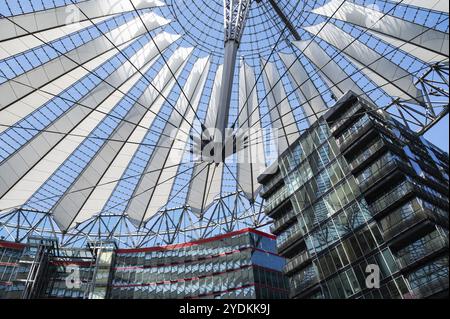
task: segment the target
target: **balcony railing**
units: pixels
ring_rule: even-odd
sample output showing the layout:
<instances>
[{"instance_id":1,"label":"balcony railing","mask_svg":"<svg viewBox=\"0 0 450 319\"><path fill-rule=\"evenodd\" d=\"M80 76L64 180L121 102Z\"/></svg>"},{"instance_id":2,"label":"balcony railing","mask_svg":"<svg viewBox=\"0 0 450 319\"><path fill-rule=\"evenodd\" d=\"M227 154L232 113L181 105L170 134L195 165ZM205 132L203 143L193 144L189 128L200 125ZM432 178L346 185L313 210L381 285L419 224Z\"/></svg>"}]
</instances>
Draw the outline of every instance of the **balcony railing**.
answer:
<instances>
[{"instance_id":1,"label":"balcony railing","mask_svg":"<svg viewBox=\"0 0 450 319\"><path fill-rule=\"evenodd\" d=\"M306 278L302 278L302 280L300 281L294 279L292 280L297 282L293 285L291 281L291 297L294 297L302 293L308 289L319 283L319 279L317 275Z\"/></svg>"},{"instance_id":2,"label":"balcony railing","mask_svg":"<svg viewBox=\"0 0 450 319\"><path fill-rule=\"evenodd\" d=\"M373 215L376 215L385 210L400 200L405 196L413 191L414 189L413 185L407 181L405 181L393 190L379 198L375 202L370 205L370 209Z\"/></svg>"},{"instance_id":3,"label":"balcony railing","mask_svg":"<svg viewBox=\"0 0 450 319\"><path fill-rule=\"evenodd\" d=\"M385 145L383 141L383 140L380 139L362 153L350 163L350 167L353 171L354 170L376 153L378 151Z\"/></svg>"},{"instance_id":4,"label":"balcony railing","mask_svg":"<svg viewBox=\"0 0 450 319\"><path fill-rule=\"evenodd\" d=\"M271 228L271 232L274 233L274 234L279 232L285 228L289 222L290 222L296 218L295 212L292 210L289 211L289 212L285 214L280 218L276 220Z\"/></svg>"},{"instance_id":5,"label":"balcony railing","mask_svg":"<svg viewBox=\"0 0 450 319\"><path fill-rule=\"evenodd\" d=\"M266 214L270 214L274 209L287 199L289 198L289 194L290 194L287 188L288 187L284 187L280 189L277 192L271 196L269 200L267 200L266 205L264 211Z\"/></svg>"},{"instance_id":6,"label":"balcony railing","mask_svg":"<svg viewBox=\"0 0 450 319\"><path fill-rule=\"evenodd\" d=\"M367 115L365 115L359 120L350 128L337 139L336 141L338 145L341 149L344 149L351 144L358 138L359 138L360 133L365 129L372 123L370 119Z\"/></svg>"},{"instance_id":7,"label":"balcony railing","mask_svg":"<svg viewBox=\"0 0 450 319\"><path fill-rule=\"evenodd\" d=\"M268 183L263 186L261 192L261 196L265 197L272 193L274 187L278 184L282 184L282 180L283 178L281 174L279 173L271 179Z\"/></svg>"},{"instance_id":8,"label":"balcony railing","mask_svg":"<svg viewBox=\"0 0 450 319\"><path fill-rule=\"evenodd\" d=\"M391 239L400 234L406 230L423 221L429 219L429 215L424 212L423 210L418 210L420 211L415 211L414 213L395 224L384 230L384 238L386 241Z\"/></svg>"},{"instance_id":9,"label":"balcony railing","mask_svg":"<svg viewBox=\"0 0 450 319\"><path fill-rule=\"evenodd\" d=\"M379 180L388 172L397 167L397 161L393 158L391 158L388 162L384 163L383 162L383 166L379 168L379 169L368 176L364 176L360 175L357 179L361 188L362 192L368 189L369 187L373 185Z\"/></svg>"},{"instance_id":10,"label":"balcony railing","mask_svg":"<svg viewBox=\"0 0 450 319\"><path fill-rule=\"evenodd\" d=\"M311 258L308 252L308 251L305 250L300 254L289 260L286 264L284 268L284 273L287 274L291 273L295 270L300 268L308 262Z\"/></svg>"},{"instance_id":11,"label":"balcony railing","mask_svg":"<svg viewBox=\"0 0 450 319\"><path fill-rule=\"evenodd\" d=\"M397 258L398 263L401 268L406 268L420 260L424 258L433 254L434 253L446 248L448 249L449 245L448 238L444 238L440 236L427 242L419 248L421 249L413 252L409 252Z\"/></svg>"},{"instance_id":12,"label":"balcony railing","mask_svg":"<svg viewBox=\"0 0 450 319\"><path fill-rule=\"evenodd\" d=\"M443 291L448 290L449 286L449 282L448 278L439 278L435 280L419 287L413 289L413 293L417 299L418 298L422 299L426 298Z\"/></svg>"},{"instance_id":13,"label":"balcony railing","mask_svg":"<svg viewBox=\"0 0 450 319\"><path fill-rule=\"evenodd\" d=\"M361 111L362 105L360 104L356 104L358 105L355 105L346 111L341 115L339 120L335 121L333 125L331 126L330 131L333 133L337 131L344 123L350 120L352 120L353 115L354 115L358 112L356 111Z\"/></svg>"},{"instance_id":14,"label":"balcony railing","mask_svg":"<svg viewBox=\"0 0 450 319\"><path fill-rule=\"evenodd\" d=\"M298 223L297 223L287 230L290 232L284 236L279 236L277 242L278 247L279 251L285 250L287 248L301 239L304 235L304 234L301 228Z\"/></svg>"}]
</instances>

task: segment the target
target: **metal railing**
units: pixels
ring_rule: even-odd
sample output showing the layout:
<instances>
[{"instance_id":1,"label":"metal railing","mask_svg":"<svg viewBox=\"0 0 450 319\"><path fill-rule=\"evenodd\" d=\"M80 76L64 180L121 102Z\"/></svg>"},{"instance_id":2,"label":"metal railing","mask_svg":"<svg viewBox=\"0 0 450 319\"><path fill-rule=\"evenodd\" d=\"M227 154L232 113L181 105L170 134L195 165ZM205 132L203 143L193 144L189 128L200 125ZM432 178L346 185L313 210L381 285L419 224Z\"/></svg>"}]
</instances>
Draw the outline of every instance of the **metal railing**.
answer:
<instances>
[{"instance_id":1,"label":"metal railing","mask_svg":"<svg viewBox=\"0 0 450 319\"><path fill-rule=\"evenodd\" d=\"M413 252L409 252L397 257L397 260L401 268L405 268L426 257L444 248L449 246L448 239L442 238L444 237L439 236L428 241L421 246L420 250L416 250Z\"/></svg>"},{"instance_id":2,"label":"metal railing","mask_svg":"<svg viewBox=\"0 0 450 319\"><path fill-rule=\"evenodd\" d=\"M284 267L284 273L289 273L305 264L305 263L311 259L310 255L309 255L308 251L305 250L305 251L289 260Z\"/></svg>"},{"instance_id":3,"label":"metal railing","mask_svg":"<svg viewBox=\"0 0 450 319\"><path fill-rule=\"evenodd\" d=\"M406 195L414 190L413 185L407 181L405 181L393 190L391 192L387 193L378 199L370 205L370 211L375 215L381 212L403 198Z\"/></svg>"},{"instance_id":4,"label":"metal railing","mask_svg":"<svg viewBox=\"0 0 450 319\"><path fill-rule=\"evenodd\" d=\"M379 139L367 149L357 157L350 163L350 167L353 171L355 169L364 162L368 159L385 145L383 140Z\"/></svg>"}]
</instances>

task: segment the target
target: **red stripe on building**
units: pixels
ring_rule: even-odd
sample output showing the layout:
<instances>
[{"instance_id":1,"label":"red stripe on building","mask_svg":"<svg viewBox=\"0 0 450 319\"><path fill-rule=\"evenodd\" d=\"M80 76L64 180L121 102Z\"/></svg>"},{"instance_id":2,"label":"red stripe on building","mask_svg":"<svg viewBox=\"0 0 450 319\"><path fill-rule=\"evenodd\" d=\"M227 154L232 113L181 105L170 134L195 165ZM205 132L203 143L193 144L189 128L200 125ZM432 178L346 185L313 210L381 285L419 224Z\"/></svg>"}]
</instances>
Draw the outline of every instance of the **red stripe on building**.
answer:
<instances>
[{"instance_id":1,"label":"red stripe on building","mask_svg":"<svg viewBox=\"0 0 450 319\"><path fill-rule=\"evenodd\" d=\"M50 261L50 264L54 266L68 266L72 265L89 267L93 265L93 263L88 261Z\"/></svg>"},{"instance_id":2,"label":"red stripe on building","mask_svg":"<svg viewBox=\"0 0 450 319\"><path fill-rule=\"evenodd\" d=\"M187 243L177 244L165 246L161 246L145 248L129 249L118 249L117 253L129 253L150 252L157 251L174 250L182 248L195 246L224 239L247 233L253 233L274 240L276 239L276 236L265 233L251 228L248 228L237 231L209 238L194 241Z\"/></svg>"},{"instance_id":3,"label":"red stripe on building","mask_svg":"<svg viewBox=\"0 0 450 319\"><path fill-rule=\"evenodd\" d=\"M5 262L0 262L0 266L2 266L15 267L19 265L17 263Z\"/></svg>"},{"instance_id":4,"label":"red stripe on building","mask_svg":"<svg viewBox=\"0 0 450 319\"><path fill-rule=\"evenodd\" d=\"M24 249L26 245L24 244L12 242L0 241L0 248L7 248L11 249L22 250Z\"/></svg>"}]
</instances>

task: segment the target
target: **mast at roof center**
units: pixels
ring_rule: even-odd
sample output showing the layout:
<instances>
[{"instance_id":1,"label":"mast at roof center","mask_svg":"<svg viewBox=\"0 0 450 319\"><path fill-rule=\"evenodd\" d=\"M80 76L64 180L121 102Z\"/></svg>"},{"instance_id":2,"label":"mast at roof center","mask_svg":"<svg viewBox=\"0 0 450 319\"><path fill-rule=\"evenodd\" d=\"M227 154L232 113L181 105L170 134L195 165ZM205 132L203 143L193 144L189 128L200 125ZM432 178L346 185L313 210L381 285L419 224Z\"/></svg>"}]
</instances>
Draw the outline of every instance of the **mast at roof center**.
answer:
<instances>
[{"instance_id":1,"label":"mast at roof center","mask_svg":"<svg viewBox=\"0 0 450 319\"><path fill-rule=\"evenodd\" d=\"M225 137L225 130L228 124L229 109L230 109L232 90L237 53L252 0L224 0L223 4L224 6L224 65L223 70L219 103L216 126L216 128L222 135L222 143Z\"/></svg>"}]
</instances>

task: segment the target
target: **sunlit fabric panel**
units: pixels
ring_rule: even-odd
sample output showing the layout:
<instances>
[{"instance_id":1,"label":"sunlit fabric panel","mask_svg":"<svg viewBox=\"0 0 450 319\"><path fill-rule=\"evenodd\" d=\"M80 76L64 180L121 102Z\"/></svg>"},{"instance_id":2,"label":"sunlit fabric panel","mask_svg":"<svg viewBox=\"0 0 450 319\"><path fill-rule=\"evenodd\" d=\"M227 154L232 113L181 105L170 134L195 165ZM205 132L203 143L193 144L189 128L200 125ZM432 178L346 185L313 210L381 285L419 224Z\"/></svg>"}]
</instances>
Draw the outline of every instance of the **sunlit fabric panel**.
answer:
<instances>
[{"instance_id":1,"label":"sunlit fabric panel","mask_svg":"<svg viewBox=\"0 0 450 319\"><path fill-rule=\"evenodd\" d=\"M134 129L108 169L102 177L75 219L73 223L79 223L102 211L106 203L117 186L120 177L122 177L138 148L144 140L147 130L145 129L151 127L161 108L175 84L175 77L179 76L186 64L188 58L192 52L192 48L178 48L168 60L168 65L161 70L137 102L149 108L146 111L142 106L136 110L138 112L145 111L145 115L139 117L139 123L137 118L134 118L129 122L136 123ZM173 77L171 71L176 76Z\"/></svg>"},{"instance_id":2,"label":"sunlit fabric panel","mask_svg":"<svg viewBox=\"0 0 450 319\"><path fill-rule=\"evenodd\" d=\"M43 31L13 39L0 41L0 60L22 53L26 51L43 45L43 42L50 43L59 39L79 32L83 30L87 30L89 27L93 27L93 24L100 24L110 19L112 17L100 17L102 18L97 18L90 21L85 21L70 25L66 25L56 28Z\"/></svg>"},{"instance_id":3,"label":"sunlit fabric panel","mask_svg":"<svg viewBox=\"0 0 450 319\"><path fill-rule=\"evenodd\" d=\"M426 63L431 63L448 62L448 56L444 56L436 53L425 48L420 47L416 45L406 42L397 39L380 33L370 31L366 33L368 33L375 37L380 39L389 44L402 50L412 56Z\"/></svg>"},{"instance_id":4,"label":"sunlit fabric panel","mask_svg":"<svg viewBox=\"0 0 450 319\"><path fill-rule=\"evenodd\" d=\"M217 118L218 116L217 111L220 106L219 100L220 96L220 92L222 83L223 65L219 65L217 68L216 74L214 78L213 87L210 101L204 125L206 129L215 128L218 120ZM206 131L205 134L210 135Z\"/></svg>"},{"instance_id":5,"label":"sunlit fabric panel","mask_svg":"<svg viewBox=\"0 0 450 319\"><path fill-rule=\"evenodd\" d=\"M186 111L181 125L177 127L177 131L173 141L170 150L163 150L168 154L158 182L154 190L153 195L146 212L145 220L157 213L160 209L171 201L171 191L175 181L175 177L180 170L184 170L179 164L189 159L188 139L191 137L187 134L190 130L195 117L194 112L198 111L199 102L210 66L209 58L205 58L198 61L194 67L193 72L202 70L200 78L193 77L189 80L193 81L192 85L196 86L194 94L189 96L192 109L189 107ZM163 151L160 149L156 149L157 152ZM191 181L196 178L193 175ZM183 183L185 187L189 186ZM189 92L189 88L185 91Z\"/></svg>"},{"instance_id":6,"label":"sunlit fabric panel","mask_svg":"<svg viewBox=\"0 0 450 319\"><path fill-rule=\"evenodd\" d=\"M146 33L146 29L153 30L169 22L169 21L150 12L141 15L146 27L141 21L139 16L106 34L70 51L69 52L31 70L26 73L0 85L0 96L2 96L2 102L0 110L5 108L15 101L24 97L28 94L48 83L57 79L64 74L74 69L109 50L115 50L115 46L119 46Z\"/></svg>"},{"instance_id":7,"label":"sunlit fabric panel","mask_svg":"<svg viewBox=\"0 0 450 319\"><path fill-rule=\"evenodd\" d=\"M24 203L62 163L77 146L83 139L82 137L68 136L66 140L71 141L70 145L57 146L51 151L47 157L42 160L29 172L19 181L15 185L9 192L5 193L4 197L0 201L0 209L18 206ZM88 75L89 72L79 68L61 78L55 83L50 84L45 87L46 91L53 94L46 94L41 91L37 91L23 99L17 102L8 108L0 112L0 116L6 125L0 128L0 134L11 125L30 114L43 105L51 101L54 97L70 88L84 77ZM116 53L111 51L86 64L86 67L94 70L104 63ZM74 132L79 132L84 135L86 130L90 128L84 128L79 126Z\"/></svg>"},{"instance_id":8,"label":"sunlit fabric panel","mask_svg":"<svg viewBox=\"0 0 450 319\"><path fill-rule=\"evenodd\" d=\"M218 166L209 164L212 162L212 158L207 158L207 161L202 162L202 155L206 155L200 151L206 151L201 149L199 145L194 145L193 153L194 159L194 165L192 175L192 179L188 187L188 191L186 203L194 213L201 214L211 206L216 196L220 194L223 170L223 163ZM220 107L219 100L222 79L223 65L219 65L214 78L213 86L206 116L205 123L206 132L201 132L205 138L211 138L212 133L208 129L216 127L218 113L216 108ZM196 140L197 143L201 143L199 136Z\"/></svg>"},{"instance_id":9,"label":"sunlit fabric panel","mask_svg":"<svg viewBox=\"0 0 450 319\"><path fill-rule=\"evenodd\" d=\"M32 33L47 30L98 18L127 12L134 11L134 8L139 9L145 9L164 5L164 3L158 0L150 0L146 1L140 0L109 0L106 2L103 0L90 0L77 3L73 2L71 5L58 7L51 9L5 18L0 20L0 41L18 37Z\"/></svg>"},{"instance_id":10,"label":"sunlit fabric panel","mask_svg":"<svg viewBox=\"0 0 450 319\"><path fill-rule=\"evenodd\" d=\"M264 73L264 86L268 96L267 99L272 126L274 135L278 137L278 149L280 154L285 150L300 136L295 118L280 77L280 74L275 63L262 60L261 65L262 69L265 64Z\"/></svg>"},{"instance_id":11,"label":"sunlit fabric panel","mask_svg":"<svg viewBox=\"0 0 450 319\"><path fill-rule=\"evenodd\" d=\"M383 36L386 42L399 48L417 57L426 62L437 61L444 59L449 55L449 36L447 33L425 27L381 12L376 10L358 5L347 1L337 0L332 0L322 7L313 10L314 13L341 20L363 28L368 28L372 34ZM390 42L391 38L395 42Z\"/></svg>"},{"instance_id":12,"label":"sunlit fabric panel","mask_svg":"<svg viewBox=\"0 0 450 319\"><path fill-rule=\"evenodd\" d=\"M318 43L313 40L309 40L307 41L294 41L293 43L314 65L330 89L337 98L341 97L348 91L352 91L360 95L365 95L365 94L354 80L346 74L342 68L333 60L330 57Z\"/></svg>"},{"instance_id":13,"label":"sunlit fabric panel","mask_svg":"<svg viewBox=\"0 0 450 319\"><path fill-rule=\"evenodd\" d=\"M322 24L317 25L305 28L305 29L313 34L317 35L324 40L340 50L347 56L361 64L360 70L364 73L381 88L393 97L397 97L401 99L418 103L422 103L423 99L421 91L415 86L413 77L410 73L359 41L339 28L332 24Z\"/></svg>"},{"instance_id":14,"label":"sunlit fabric panel","mask_svg":"<svg viewBox=\"0 0 450 319\"><path fill-rule=\"evenodd\" d=\"M185 124L191 124L193 117L193 112L197 107L209 69L209 59L207 57L197 60L190 73L185 86L182 90L186 93L181 95L175 106L159 140L157 147L148 164L146 171L150 171L150 173L143 175L138 185L135 190L127 208L127 215L131 218L132 222L138 225L156 213L156 207L154 203L160 203L160 197L166 198L170 192L171 186L176 174L171 170L165 171L165 167L179 163L181 159L174 161L169 161L170 150L173 146L176 138L183 136L189 139L189 135L186 131Z\"/></svg>"},{"instance_id":15,"label":"sunlit fabric panel","mask_svg":"<svg viewBox=\"0 0 450 319\"><path fill-rule=\"evenodd\" d=\"M141 104L142 94L137 102L133 102L133 104L125 114L122 121L115 128L112 133L108 136L109 140L104 143L99 150L84 169L82 173L78 175L76 180L66 191L62 198L52 210L56 220L58 220L58 216L63 215L67 215L67 207L70 207L70 213L74 214L71 220L74 220L85 203L112 164L117 155L125 146L131 135L136 127L136 123L140 122L147 111L145 104ZM153 63L149 63L141 67L141 73L136 74L126 83L127 87L123 91L127 91L139 81L147 81L143 79L141 74L146 74L151 67ZM157 43L158 47L163 50L174 41L180 37L161 33L168 38L166 43ZM142 58L148 55L155 57L159 54L155 44L150 43L148 44L152 52L140 52ZM72 224L72 221L70 225L64 224L65 229Z\"/></svg>"},{"instance_id":16,"label":"sunlit fabric panel","mask_svg":"<svg viewBox=\"0 0 450 319\"><path fill-rule=\"evenodd\" d=\"M403 4L406 5L410 5L425 9L434 10L445 13L449 14L449 2L446 0L402 0L404 1L398 0L390 0L390 1Z\"/></svg>"},{"instance_id":17,"label":"sunlit fabric panel","mask_svg":"<svg viewBox=\"0 0 450 319\"><path fill-rule=\"evenodd\" d=\"M3 196L27 174L31 172L31 176L23 182L32 182L28 189L20 194L21 199L26 198L33 194L37 187L48 179L52 174L83 141L85 136L89 134L98 125L120 100L124 97L126 93L139 78L140 74L132 65L141 68L149 68L159 53L155 44L149 43L133 54L127 62L122 64L116 69L111 69L111 74L105 79L109 84L102 82L89 94L75 104L52 123L45 130L41 131L15 153L4 161L0 166L1 178L0 191ZM165 48L177 38L173 36L162 33L154 40L161 48ZM65 228L69 225L73 217L67 216L66 210L60 214L55 214L55 220ZM39 171L39 179L32 175ZM76 214L76 211L71 211L72 215ZM10 198L15 198L13 193ZM16 191L20 190L20 186Z\"/></svg>"},{"instance_id":18,"label":"sunlit fabric panel","mask_svg":"<svg viewBox=\"0 0 450 319\"><path fill-rule=\"evenodd\" d=\"M39 90L35 90L23 98L15 102L0 112L0 117L2 120L2 126L0 126L0 133L7 129L11 125L18 123L21 119L25 118L55 97L61 97L65 91L66 91L83 78L89 75L92 71L97 69L107 61L117 54L117 51L111 50L83 64L83 68L80 67L73 70L44 86ZM119 48L124 49L127 45L123 45Z\"/></svg>"},{"instance_id":19,"label":"sunlit fabric panel","mask_svg":"<svg viewBox=\"0 0 450 319\"><path fill-rule=\"evenodd\" d=\"M327 110L325 101L323 99L321 94L314 83L310 78L300 60L293 54L278 53L280 57L287 69L291 80L294 85L295 90L298 94L303 105L302 107L308 123L312 124Z\"/></svg>"},{"instance_id":20,"label":"sunlit fabric panel","mask_svg":"<svg viewBox=\"0 0 450 319\"><path fill-rule=\"evenodd\" d=\"M258 105L257 94L255 89L256 79L255 72L249 65L242 61L240 66L239 75L239 104L240 114L238 122L239 126L238 134L237 161L237 178L238 186L249 200L255 200L261 186L257 181L257 177L264 172L266 168L263 133L261 130L260 117L260 111Z\"/></svg>"},{"instance_id":21,"label":"sunlit fabric panel","mask_svg":"<svg viewBox=\"0 0 450 319\"><path fill-rule=\"evenodd\" d=\"M187 200L186 203L194 213L200 215L208 210L212 205L217 197L221 194L224 165L221 163L217 165L209 162L199 162L194 164L194 167L192 175L192 181L190 182Z\"/></svg>"}]
</instances>

